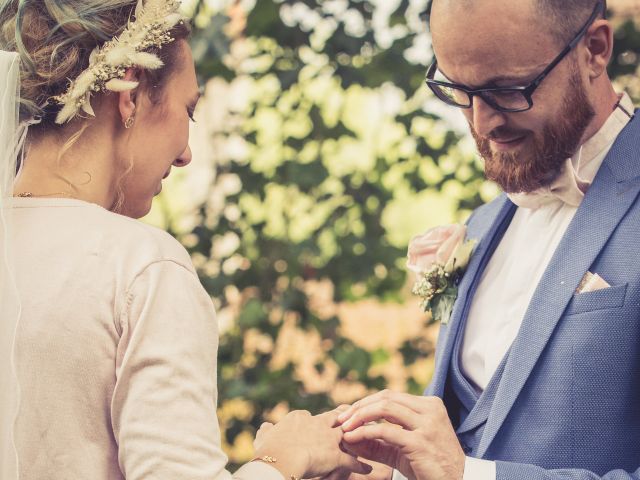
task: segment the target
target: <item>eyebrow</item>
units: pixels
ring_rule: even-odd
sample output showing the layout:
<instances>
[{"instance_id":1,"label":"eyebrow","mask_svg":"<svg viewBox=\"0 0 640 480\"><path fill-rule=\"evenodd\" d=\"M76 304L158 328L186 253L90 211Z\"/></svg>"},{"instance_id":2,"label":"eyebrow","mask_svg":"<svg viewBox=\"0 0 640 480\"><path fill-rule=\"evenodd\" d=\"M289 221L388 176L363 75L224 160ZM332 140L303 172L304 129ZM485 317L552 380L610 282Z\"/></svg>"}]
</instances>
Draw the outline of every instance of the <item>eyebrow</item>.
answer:
<instances>
[{"instance_id":1,"label":"eyebrow","mask_svg":"<svg viewBox=\"0 0 640 480\"><path fill-rule=\"evenodd\" d=\"M482 85L471 88L478 89L495 87L497 83L502 82L513 82L514 84L526 82L526 78L534 74L533 73L523 76L499 75L490 78ZM454 81L440 68L439 64L437 68L442 75L446 78L448 82L459 85L468 86Z\"/></svg>"}]
</instances>

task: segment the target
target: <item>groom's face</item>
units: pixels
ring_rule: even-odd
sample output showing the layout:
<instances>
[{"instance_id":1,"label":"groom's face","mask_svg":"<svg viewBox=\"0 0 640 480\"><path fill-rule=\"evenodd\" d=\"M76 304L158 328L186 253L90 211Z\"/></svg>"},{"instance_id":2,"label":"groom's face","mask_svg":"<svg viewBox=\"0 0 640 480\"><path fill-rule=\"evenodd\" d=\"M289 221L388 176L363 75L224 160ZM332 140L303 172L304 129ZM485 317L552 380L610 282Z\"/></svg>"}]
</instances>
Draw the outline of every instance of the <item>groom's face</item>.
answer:
<instances>
[{"instance_id":1,"label":"groom's face","mask_svg":"<svg viewBox=\"0 0 640 480\"><path fill-rule=\"evenodd\" d=\"M507 192L529 192L549 184L554 180L565 162L577 149L594 113L585 90L585 78L581 71L575 52L571 52L548 76L533 94L533 106L529 111L514 113L499 112L476 96L472 108L462 110L470 126L480 152L485 162L485 172L488 178L495 181ZM431 23L434 49L440 70L450 81L472 88L526 86L556 57L565 46L557 41L543 23L534 0L485 0L477 2L458 0L440 0L434 3Z\"/></svg>"}]
</instances>

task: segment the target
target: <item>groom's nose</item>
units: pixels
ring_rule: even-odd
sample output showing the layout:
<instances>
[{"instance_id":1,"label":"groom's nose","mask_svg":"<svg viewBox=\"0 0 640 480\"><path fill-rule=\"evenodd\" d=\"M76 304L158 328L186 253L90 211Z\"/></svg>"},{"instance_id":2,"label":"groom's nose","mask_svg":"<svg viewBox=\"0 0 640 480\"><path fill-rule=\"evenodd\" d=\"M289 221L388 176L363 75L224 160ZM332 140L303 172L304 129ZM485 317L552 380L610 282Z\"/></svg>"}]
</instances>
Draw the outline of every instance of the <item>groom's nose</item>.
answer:
<instances>
[{"instance_id":1,"label":"groom's nose","mask_svg":"<svg viewBox=\"0 0 640 480\"><path fill-rule=\"evenodd\" d=\"M490 133L496 129L505 125L506 123L506 119L505 114L496 110L489 105L481 98L478 96L474 96L471 108L465 111L465 115L476 133L480 136L484 138L488 137Z\"/></svg>"}]
</instances>

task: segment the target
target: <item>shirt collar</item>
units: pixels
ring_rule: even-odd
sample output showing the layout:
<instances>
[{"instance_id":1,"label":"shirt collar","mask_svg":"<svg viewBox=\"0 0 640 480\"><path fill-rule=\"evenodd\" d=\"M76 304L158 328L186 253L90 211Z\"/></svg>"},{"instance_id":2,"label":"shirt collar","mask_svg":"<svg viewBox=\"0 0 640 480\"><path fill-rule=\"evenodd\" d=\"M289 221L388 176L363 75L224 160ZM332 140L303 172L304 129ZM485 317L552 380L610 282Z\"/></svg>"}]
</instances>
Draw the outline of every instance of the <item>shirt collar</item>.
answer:
<instances>
[{"instance_id":1,"label":"shirt collar","mask_svg":"<svg viewBox=\"0 0 640 480\"><path fill-rule=\"evenodd\" d=\"M525 208L536 209L545 204L560 201L572 207L578 207L581 203L587 190L593 181L604 159L618 136L633 116L634 106L632 101L627 93L623 93L611 114L598 132L578 148L576 152L572 157L567 159L559 175L550 185L530 193L508 194L509 198L517 205Z\"/></svg>"}]
</instances>

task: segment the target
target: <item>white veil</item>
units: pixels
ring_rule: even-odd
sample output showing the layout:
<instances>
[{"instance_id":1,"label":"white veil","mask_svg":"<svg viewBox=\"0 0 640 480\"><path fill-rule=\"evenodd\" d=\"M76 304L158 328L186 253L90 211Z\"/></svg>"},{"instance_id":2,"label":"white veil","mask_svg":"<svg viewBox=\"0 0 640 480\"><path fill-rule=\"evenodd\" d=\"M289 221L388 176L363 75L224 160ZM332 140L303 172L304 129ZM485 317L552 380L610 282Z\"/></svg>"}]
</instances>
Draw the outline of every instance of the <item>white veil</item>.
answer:
<instances>
[{"instance_id":1,"label":"white veil","mask_svg":"<svg viewBox=\"0 0 640 480\"><path fill-rule=\"evenodd\" d=\"M18 152L26 134L26 126L20 126L19 115L20 61L17 53L0 50L0 480L17 480L19 477L16 446L14 440L14 425L18 411L20 392L14 360L14 347L17 327L21 312L21 303L17 288L12 247L13 217L12 200Z\"/></svg>"}]
</instances>

